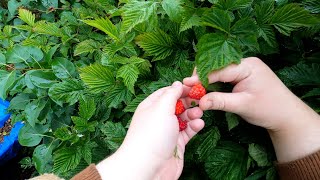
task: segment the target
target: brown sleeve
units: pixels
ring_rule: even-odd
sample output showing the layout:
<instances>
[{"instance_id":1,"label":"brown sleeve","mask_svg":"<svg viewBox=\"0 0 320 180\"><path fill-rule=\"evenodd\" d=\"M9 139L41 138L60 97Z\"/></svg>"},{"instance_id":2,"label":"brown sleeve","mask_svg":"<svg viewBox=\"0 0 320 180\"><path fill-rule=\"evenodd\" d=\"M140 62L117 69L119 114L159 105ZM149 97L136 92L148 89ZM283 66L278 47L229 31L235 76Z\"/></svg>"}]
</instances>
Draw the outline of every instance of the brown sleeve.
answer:
<instances>
[{"instance_id":1,"label":"brown sleeve","mask_svg":"<svg viewBox=\"0 0 320 180\"><path fill-rule=\"evenodd\" d=\"M285 163L281 163L277 164L277 167L279 174L281 180L316 180L320 179L320 151L317 152L308 156L291 162Z\"/></svg>"},{"instance_id":2,"label":"brown sleeve","mask_svg":"<svg viewBox=\"0 0 320 180\"><path fill-rule=\"evenodd\" d=\"M102 180L102 179L94 164L91 164L91 165L73 177L71 180Z\"/></svg>"}]
</instances>

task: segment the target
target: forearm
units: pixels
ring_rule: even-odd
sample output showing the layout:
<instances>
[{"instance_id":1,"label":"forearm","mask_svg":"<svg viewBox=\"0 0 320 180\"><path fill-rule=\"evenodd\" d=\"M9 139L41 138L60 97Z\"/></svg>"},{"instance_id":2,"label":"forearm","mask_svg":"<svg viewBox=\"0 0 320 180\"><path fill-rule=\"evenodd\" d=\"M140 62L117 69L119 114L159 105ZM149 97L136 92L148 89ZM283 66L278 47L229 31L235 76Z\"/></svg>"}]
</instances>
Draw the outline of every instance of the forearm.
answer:
<instances>
[{"instance_id":1,"label":"forearm","mask_svg":"<svg viewBox=\"0 0 320 180\"><path fill-rule=\"evenodd\" d=\"M299 159L311 154L319 150L320 150L320 116L315 112L308 106L295 96L296 100L289 105L294 107L292 107L292 114L291 118L286 121L289 122L285 124L276 131L269 131L270 136L272 140L274 146L278 161L279 163L287 162Z\"/></svg>"}]
</instances>

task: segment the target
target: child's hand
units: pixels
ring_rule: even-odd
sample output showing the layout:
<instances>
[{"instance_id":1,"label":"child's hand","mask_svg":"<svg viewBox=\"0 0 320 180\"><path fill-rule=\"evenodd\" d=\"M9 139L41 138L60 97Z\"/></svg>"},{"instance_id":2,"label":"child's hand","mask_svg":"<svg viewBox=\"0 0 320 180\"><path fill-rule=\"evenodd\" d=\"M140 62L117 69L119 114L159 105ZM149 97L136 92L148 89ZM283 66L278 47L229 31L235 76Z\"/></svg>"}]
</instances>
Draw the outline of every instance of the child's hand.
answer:
<instances>
[{"instance_id":1,"label":"child's hand","mask_svg":"<svg viewBox=\"0 0 320 180\"><path fill-rule=\"evenodd\" d=\"M112 178L119 179L178 179L183 169L183 158L185 146L192 137L204 127L204 122L200 119L203 113L201 109L197 107L186 110L181 116L182 119L189 121L187 129L179 133L178 121L175 115L175 107L177 100L181 98L187 108L191 106L191 100L186 97L191 88L184 86L179 82L175 82L172 86L163 88L153 93L139 105L134 115L126 137L123 143L117 152L109 158L98 165L98 169L103 178L108 179ZM121 168L119 173L118 168Z\"/></svg>"},{"instance_id":2,"label":"child's hand","mask_svg":"<svg viewBox=\"0 0 320 180\"><path fill-rule=\"evenodd\" d=\"M213 92L206 95L200 100L199 105L202 110L222 110L237 113L250 123L268 129L274 144L278 159L281 162L290 161L314 152L320 148L320 120L318 115L310 108L305 104L288 89L273 72L270 68L257 58L249 58L242 60L240 65L231 65L223 69L213 72L209 76L209 83L222 82L229 82L235 84L232 93ZM200 81L196 73L191 77L184 79L184 84L188 86L192 86Z\"/></svg>"}]
</instances>

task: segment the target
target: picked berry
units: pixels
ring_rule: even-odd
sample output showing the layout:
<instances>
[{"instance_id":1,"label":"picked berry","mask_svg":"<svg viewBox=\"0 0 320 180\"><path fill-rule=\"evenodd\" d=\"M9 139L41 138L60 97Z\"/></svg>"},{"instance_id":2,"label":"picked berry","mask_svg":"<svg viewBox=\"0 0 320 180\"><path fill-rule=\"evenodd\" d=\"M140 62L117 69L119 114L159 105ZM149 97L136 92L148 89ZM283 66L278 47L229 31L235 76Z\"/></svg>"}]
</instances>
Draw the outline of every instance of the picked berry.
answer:
<instances>
[{"instance_id":1,"label":"picked berry","mask_svg":"<svg viewBox=\"0 0 320 180\"><path fill-rule=\"evenodd\" d=\"M185 110L185 108L183 104L182 100L179 99L176 104L175 115L179 115L183 113Z\"/></svg>"},{"instance_id":2,"label":"picked berry","mask_svg":"<svg viewBox=\"0 0 320 180\"><path fill-rule=\"evenodd\" d=\"M203 85L199 83L199 84L194 85L191 89L188 95L188 96L193 99L200 100L206 93L206 89L202 86Z\"/></svg>"},{"instance_id":3,"label":"picked berry","mask_svg":"<svg viewBox=\"0 0 320 180\"><path fill-rule=\"evenodd\" d=\"M179 127L179 131L182 131L186 129L188 125L187 123L188 122L183 120L179 117L177 117L178 119Z\"/></svg>"}]
</instances>

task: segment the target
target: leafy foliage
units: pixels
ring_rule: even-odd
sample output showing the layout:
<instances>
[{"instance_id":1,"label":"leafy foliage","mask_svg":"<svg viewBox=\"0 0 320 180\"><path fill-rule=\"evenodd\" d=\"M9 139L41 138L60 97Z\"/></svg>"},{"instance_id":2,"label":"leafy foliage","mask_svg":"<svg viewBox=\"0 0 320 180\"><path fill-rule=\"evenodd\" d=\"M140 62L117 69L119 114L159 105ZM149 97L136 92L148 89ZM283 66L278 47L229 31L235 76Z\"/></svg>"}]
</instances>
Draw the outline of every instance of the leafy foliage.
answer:
<instances>
[{"instance_id":1,"label":"leafy foliage","mask_svg":"<svg viewBox=\"0 0 320 180\"><path fill-rule=\"evenodd\" d=\"M21 163L24 168L34 166L38 173L56 173L62 177L68 179L91 163L95 163L109 155L119 147L124 138L133 113L139 104L150 94L160 88L191 75L195 66L203 84L213 91L229 91L230 87L224 84L208 85L207 75L211 72L225 67L233 63L240 63L241 57L258 56L266 62L292 90L320 113L319 99L320 71L319 59L320 37L319 0L284 1L264 0L167 0L160 1L116 0L97 0L91 1L57 0L25 1L9 0L0 4L0 98L12 101L9 109L13 122L24 121L25 125L19 133L19 143L30 151ZM265 137L262 129L250 126L235 114L212 111L206 111L203 118L207 122L204 130L189 143L185 157L185 166L187 170L183 172L181 179L276 179L277 175L272 163L275 159L270 140Z\"/></svg>"}]
</instances>

